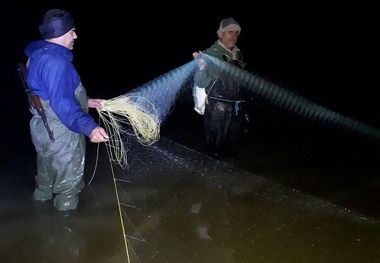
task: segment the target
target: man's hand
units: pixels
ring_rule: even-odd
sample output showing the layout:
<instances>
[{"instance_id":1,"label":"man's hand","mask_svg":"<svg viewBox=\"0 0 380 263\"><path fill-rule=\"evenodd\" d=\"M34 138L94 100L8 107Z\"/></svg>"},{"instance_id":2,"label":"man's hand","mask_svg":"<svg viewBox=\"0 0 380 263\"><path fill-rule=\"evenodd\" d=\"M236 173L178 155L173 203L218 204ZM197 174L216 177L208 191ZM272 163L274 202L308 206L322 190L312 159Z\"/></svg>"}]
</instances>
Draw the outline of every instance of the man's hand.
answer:
<instances>
[{"instance_id":1,"label":"man's hand","mask_svg":"<svg viewBox=\"0 0 380 263\"><path fill-rule=\"evenodd\" d=\"M193 54L192 54L194 59L196 60L198 68L200 69L198 70L203 70L207 65L207 63L203 56L203 54L200 50L199 52L193 52Z\"/></svg>"},{"instance_id":2,"label":"man's hand","mask_svg":"<svg viewBox=\"0 0 380 263\"><path fill-rule=\"evenodd\" d=\"M91 132L89 137L91 142L96 143L104 142L108 141L109 137L106 132L102 127L95 127Z\"/></svg>"},{"instance_id":3,"label":"man's hand","mask_svg":"<svg viewBox=\"0 0 380 263\"><path fill-rule=\"evenodd\" d=\"M102 104L104 100L102 99L88 99L88 107L90 108L94 108L98 109L102 107Z\"/></svg>"}]
</instances>

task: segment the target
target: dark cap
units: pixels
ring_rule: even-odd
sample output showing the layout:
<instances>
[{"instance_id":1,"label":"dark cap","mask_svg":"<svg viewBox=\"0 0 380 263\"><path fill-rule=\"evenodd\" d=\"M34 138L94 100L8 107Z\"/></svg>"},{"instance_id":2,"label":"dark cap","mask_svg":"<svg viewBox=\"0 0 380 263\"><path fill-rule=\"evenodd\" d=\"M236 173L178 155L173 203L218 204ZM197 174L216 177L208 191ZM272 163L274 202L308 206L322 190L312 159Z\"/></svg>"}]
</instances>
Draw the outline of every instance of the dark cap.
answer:
<instances>
[{"instance_id":1,"label":"dark cap","mask_svg":"<svg viewBox=\"0 0 380 263\"><path fill-rule=\"evenodd\" d=\"M51 9L45 13L43 20L43 23L39 26L39 30L42 38L45 39L57 38L63 35L75 27L74 25L74 21L70 13L64 10L58 9Z\"/></svg>"}]
</instances>

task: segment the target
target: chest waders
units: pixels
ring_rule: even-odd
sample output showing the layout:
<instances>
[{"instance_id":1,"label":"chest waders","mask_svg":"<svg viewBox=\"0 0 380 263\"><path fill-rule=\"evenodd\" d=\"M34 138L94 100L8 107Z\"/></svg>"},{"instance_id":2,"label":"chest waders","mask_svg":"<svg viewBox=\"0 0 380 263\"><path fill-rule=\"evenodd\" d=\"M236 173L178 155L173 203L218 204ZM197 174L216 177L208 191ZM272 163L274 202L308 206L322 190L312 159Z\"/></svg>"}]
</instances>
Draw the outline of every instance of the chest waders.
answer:
<instances>
[{"instance_id":1,"label":"chest waders","mask_svg":"<svg viewBox=\"0 0 380 263\"><path fill-rule=\"evenodd\" d=\"M36 188L33 195L33 200L43 201L53 199L54 207L58 210L69 210L74 209L78 206L79 199L78 195L84 187L83 179L85 158L85 139L84 135L73 132L64 126L51 108L48 101L40 100L44 108L49 126L54 135L54 144L49 137L42 120L35 110L32 110L33 116L30 122L30 128L32 140L37 152L37 163ZM83 111L88 112L88 100L86 91L80 83L75 92L75 97L80 104Z\"/></svg>"}]
</instances>

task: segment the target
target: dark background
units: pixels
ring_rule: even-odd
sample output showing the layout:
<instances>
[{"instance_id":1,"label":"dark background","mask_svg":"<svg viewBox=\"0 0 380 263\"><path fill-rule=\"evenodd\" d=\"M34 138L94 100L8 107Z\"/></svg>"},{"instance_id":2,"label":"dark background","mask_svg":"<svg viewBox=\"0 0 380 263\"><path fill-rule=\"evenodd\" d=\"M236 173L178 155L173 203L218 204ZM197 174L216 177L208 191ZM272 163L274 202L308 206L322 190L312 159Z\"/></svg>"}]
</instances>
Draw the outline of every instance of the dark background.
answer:
<instances>
[{"instance_id":1,"label":"dark background","mask_svg":"<svg viewBox=\"0 0 380 263\"><path fill-rule=\"evenodd\" d=\"M1 81L2 111L1 118L2 158L15 158L20 152L33 151L28 130L29 113L27 109L27 101L16 72L17 63L26 59L22 51L30 41L39 38L38 27L45 12L51 8L62 8L70 11L75 19L77 35L74 51L74 63L90 96L108 99L123 94L144 83L192 60L192 52L208 48L217 38L216 31L222 18L232 16L240 23L242 30L238 44L244 54L248 70L301 95L330 109L376 127L380 127L378 111L378 66L379 56L378 19L375 15L373 6L359 5L273 5L256 2L245 4L235 1L228 5L220 3L209 3L210 7L204 7L205 3L183 1L175 4L139 2L133 7L130 2L104 1L97 3L79 3L75 1L65 1L33 2L24 3L11 3L3 4L1 19L2 29ZM371 152L378 145L370 140L362 140L352 135L342 138L338 132L301 120L296 121L279 110L272 110L268 104L259 104L253 107L256 120L252 124L257 131L249 134L267 134L274 143L280 137L290 145L304 146L305 141L311 141L310 148L314 144L329 152L335 140L341 140L335 147L345 145L350 150L353 143L364 145L360 153ZM176 138L181 136L165 129L174 126L173 122L185 118L197 118L189 103L175 109L163 127L163 132ZM199 125L199 120L175 123L186 130L188 124Z\"/></svg>"}]
</instances>

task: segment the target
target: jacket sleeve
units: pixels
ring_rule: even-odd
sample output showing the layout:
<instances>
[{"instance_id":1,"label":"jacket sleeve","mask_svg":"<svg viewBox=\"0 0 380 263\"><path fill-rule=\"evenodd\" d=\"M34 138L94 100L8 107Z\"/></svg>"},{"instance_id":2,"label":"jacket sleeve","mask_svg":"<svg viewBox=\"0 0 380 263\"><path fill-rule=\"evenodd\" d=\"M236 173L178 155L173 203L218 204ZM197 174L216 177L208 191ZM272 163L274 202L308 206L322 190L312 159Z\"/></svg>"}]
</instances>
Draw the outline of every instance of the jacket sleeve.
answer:
<instances>
[{"instance_id":1,"label":"jacket sleeve","mask_svg":"<svg viewBox=\"0 0 380 263\"><path fill-rule=\"evenodd\" d=\"M201 70L197 69L194 76L194 85L200 88L204 88L208 87L213 80L209 73L208 69L206 68L208 67L207 65L205 69Z\"/></svg>"},{"instance_id":2,"label":"jacket sleeve","mask_svg":"<svg viewBox=\"0 0 380 263\"><path fill-rule=\"evenodd\" d=\"M194 85L200 88L208 88L214 81L218 79L221 73L221 70L209 60L207 58L206 63L207 61L206 67L202 70L197 69L194 76ZM211 47L203 51L203 53L216 58L217 59L221 59L222 55L218 53L218 51Z\"/></svg>"},{"instance_id":3,"label":"jacket sleeve","mask_svg":"<svg viewBox=\"0 0 380 263\"><path fill-rule=\"evenodd\" d=\"M75 70L71 64L62 59L52 58L47 55L42 71L42 77L43 81L46 85L47 96L51 107L63 124L72 131L89 136L92 130L98 126L90 115L82 110L81 106L75 97L75 90L80 81Z\"/></svg>"}]
</instances>

